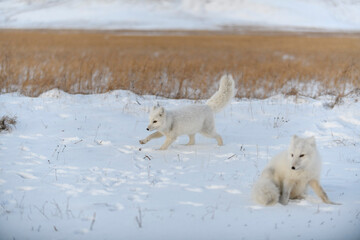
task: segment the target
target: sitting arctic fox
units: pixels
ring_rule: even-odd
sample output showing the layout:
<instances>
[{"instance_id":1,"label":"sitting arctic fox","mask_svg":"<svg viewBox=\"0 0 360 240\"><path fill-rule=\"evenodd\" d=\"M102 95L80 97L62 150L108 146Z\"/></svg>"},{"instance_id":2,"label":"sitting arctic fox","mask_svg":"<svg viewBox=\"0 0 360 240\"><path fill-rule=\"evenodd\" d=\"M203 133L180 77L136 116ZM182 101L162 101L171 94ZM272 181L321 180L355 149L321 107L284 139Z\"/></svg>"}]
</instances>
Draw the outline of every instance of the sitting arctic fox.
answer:
<instances>
[{"instance_id":1,"label":"sitting arctic fox","mask_svg":"<svg viewBox=\"0 0 360 240\"><path fill-rule=\"evenodd\" d=\"M234 85L234 81L231 75L223 75L220 81L220 85L219 89L205 104L197 105L190 105L180 108L172 110L166 110L162 107L158 107L154 106L150 112L150 123L147 128L148 131L156 130L157 131L144 139L139 141L141 144L145 144L152 139L164 136L166 137L165 143L160 148L160 150L165 150L175 141L178 136L183 135L189 135L189 141L187 145L193 145L195 142L195 134L199 133L207 137L214 138L216 139L219 146L223 145L223 141L220 135L216 132L215 128L214 113L218 112L226 106L230 102L234 95L235 90Z\"/></svg>"},{"instance_id":2,"label":"sitting arctic fox","mask_svg":"<svg viewBox=\"0 0 360 240\"><path fill-rule=\"evenodd\" d=\"M321 167L321 160L316 147L315 138L300 138L294 135L291 140L288 150L282 152L274 157L269 163L263 171L258 181L254 184L253 191L253 198L258 204L265 205L273 205L279 202L284 205L288 204L289 199L301 199L305 197L307 186L310 185L316 194L321 198L324 203L331 204L338 204L329 200L327 195L321 186L319 182Z\"/></svg>"}]
</instances>

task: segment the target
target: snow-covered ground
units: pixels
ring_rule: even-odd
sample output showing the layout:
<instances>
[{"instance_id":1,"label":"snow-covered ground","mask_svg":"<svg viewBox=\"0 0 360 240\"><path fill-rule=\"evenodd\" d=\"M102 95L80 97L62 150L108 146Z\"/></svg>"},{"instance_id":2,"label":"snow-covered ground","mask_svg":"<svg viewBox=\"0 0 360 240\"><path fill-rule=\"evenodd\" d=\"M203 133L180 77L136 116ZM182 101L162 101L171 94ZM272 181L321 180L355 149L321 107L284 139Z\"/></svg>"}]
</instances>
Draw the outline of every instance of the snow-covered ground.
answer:
<instances>
[{"instance_id":1,"label":"snow-covered ground","mask_svg":"<svg viewBox=\"0 0 360 240\"><path fill-rule=\"evenodd\" d=\"M252 26L290 30L305 29L339 31L360 31L360 0L290 0L183 0L14 0L0 0L0 28L50 28L91 29L203 29L220 29L226 26Z\"/></svg>"},{"instance_id":2,"label":"snow-covered ground","mask_svg":"<svg viewBox=\"0 0 360 240\"><path fill-rule=\"evenodd\" d=\"M139 145L138 140L146 136L147 116L150 107L158 102L168 108L192 102L188 100L173 100L157 98L153 96L138 96L126 91L119 91L98 95L71 95L53 90L37 98L31 98L14 94L0 94L0 115L17 116L18 123L12 133L0 133L0 239L212 239L360 239L360 107L359 96L350 96L332 109L325 107L334 100L331 96L317 99L276 96L265 100L234 99L230 105L216 116L217 131L222 135L225 145L219 148L214 141L197 135L195 146L184 146L188 139L182 136L166 151L156 151L165 139L154 140L145 145ZM260 207L251 201L251 187L262 169L274 154L285 148L293 134L304 136L316 136L320 153L323 157L322 184L332 201L343 203L339 206L325 204L311 191L305 200L292 201L286 206Z\"/></svg>"}]
</instances>

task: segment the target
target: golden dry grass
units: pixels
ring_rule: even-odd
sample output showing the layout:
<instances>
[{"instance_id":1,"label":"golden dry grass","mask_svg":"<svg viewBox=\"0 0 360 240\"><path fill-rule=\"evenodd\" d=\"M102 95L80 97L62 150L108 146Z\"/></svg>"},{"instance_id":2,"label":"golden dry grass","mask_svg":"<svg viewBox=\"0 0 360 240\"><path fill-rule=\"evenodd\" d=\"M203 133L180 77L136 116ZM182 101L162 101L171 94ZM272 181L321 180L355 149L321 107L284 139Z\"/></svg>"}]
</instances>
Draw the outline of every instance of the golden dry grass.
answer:
<instances>
[{"instance_id":1,"label":"golden dry grass","mask_svg":"<svg viewBox=\"0 0 360 240\"><path fill-rule=\"evenodd\" d=\"M237 97L247 97L264 98L281 92L287 94L297 94L305 92L316 86L318 91L308 94L314 97L320 94L332 93L338 95L344 95L346 90L360 88L360 38L355 35L338 36L327 34L314 34L306 35L285 33L271 34L254 33L248 34L238 34L199 32L178 35L174 32L159 36L151 35L125 35L121 32L49 31L36 31L2 30L0 34L0 89L4 92L18 91L28 96L37 96L43 92L53 88L58 88L70 93L101 93L116 89L127 89L140 94L151 94L174 98L206 98L213 93L220 76L225 72L232 73L237 83Z\"/></svg>"}]
</instances>

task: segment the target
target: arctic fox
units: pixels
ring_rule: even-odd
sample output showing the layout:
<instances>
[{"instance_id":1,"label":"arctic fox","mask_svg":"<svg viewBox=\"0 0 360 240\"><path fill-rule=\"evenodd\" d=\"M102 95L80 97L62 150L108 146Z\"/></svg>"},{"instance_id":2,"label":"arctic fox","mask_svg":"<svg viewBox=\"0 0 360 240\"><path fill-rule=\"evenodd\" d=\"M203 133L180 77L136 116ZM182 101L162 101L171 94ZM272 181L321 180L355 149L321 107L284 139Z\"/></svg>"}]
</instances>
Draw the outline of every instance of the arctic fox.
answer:
<instances>
[{"instance_id":1,"label":"arctic fox","mask_svg":"<svg viewBox=\"0 0 360 240\"><path fill-rule=\"evenodd\" d=\"M264 169L258 181L254 184L253 191L253 197L256 202L262 205L273 205L279 202L284 205L288 204L289 199L301 199L305 197L307 186L310 185L316 194L321 198L324 203L331 204L338 204L329 200L327 195L321 186L319 182L321 167L321 160L316 148L315 137L305 138L300 138L294 135L291 140L288 150L282 152L274 157Z\"/></svg>"},{"instance_id":2,"label":"arctic fox","mask_svg":"<svg viewBox=\"0 0 360 240\"><path fill-rule=\"evenodd\" d=\"M160 148L160 150L165 150L175 141L178 136L183 135L189 135L189 141L187 145L191 145L195 144L195 134L199 133L207 137L214 138L216 139L219 146L223 145L223 141L220 135L216 132L215 128L214 113L218 112L226 106L230 102L233 97L235 92L234 81L231 75L222 75L220 82L220 86L218 90L205 104L197 105L190 105L180 108L172 110L166 110L162 107L154 106L150 112L150 117L149 115L150 122L147 128L148 131L158 130L156 132L139 141L141 144L145 144L152 139L164 136L166 137L165 143Z\"/></svg>"}]
</instances>

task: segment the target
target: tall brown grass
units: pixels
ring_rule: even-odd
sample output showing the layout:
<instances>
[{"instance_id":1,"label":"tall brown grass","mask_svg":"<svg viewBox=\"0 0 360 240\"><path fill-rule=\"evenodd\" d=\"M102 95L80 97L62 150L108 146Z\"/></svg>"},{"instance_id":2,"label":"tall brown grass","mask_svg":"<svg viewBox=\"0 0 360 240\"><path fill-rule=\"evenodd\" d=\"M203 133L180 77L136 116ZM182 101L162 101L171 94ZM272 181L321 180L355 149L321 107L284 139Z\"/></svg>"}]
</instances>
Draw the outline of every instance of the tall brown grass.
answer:
<instances>
[{"instance_id":1,"label":"tall brown grass","mask_svg":"<svg viewBox=\"0 0 360 240\"><path fill-rule=\"evenodd\" d=\"M213 93L220 76L226 72L233 74L238 88L237 97L245 97L264 98L278 93L293 94L304 94L314 97L323 94L332 94L341 95L352 89L360 88L360 36L352 35L338 36L327 34L264 34L260 33L240 34L197 32L178 35L174 32L162 35L140 34L126 35L122 32L48 31L1 30L0 35L0 91L5 92L18 91L29 96L37 96L43 92L53 88L58 88L70 93L101 93L116 89L127 89L139 94L151 94L174 98L206 98Z\"/></svg>"}]
</instances>

